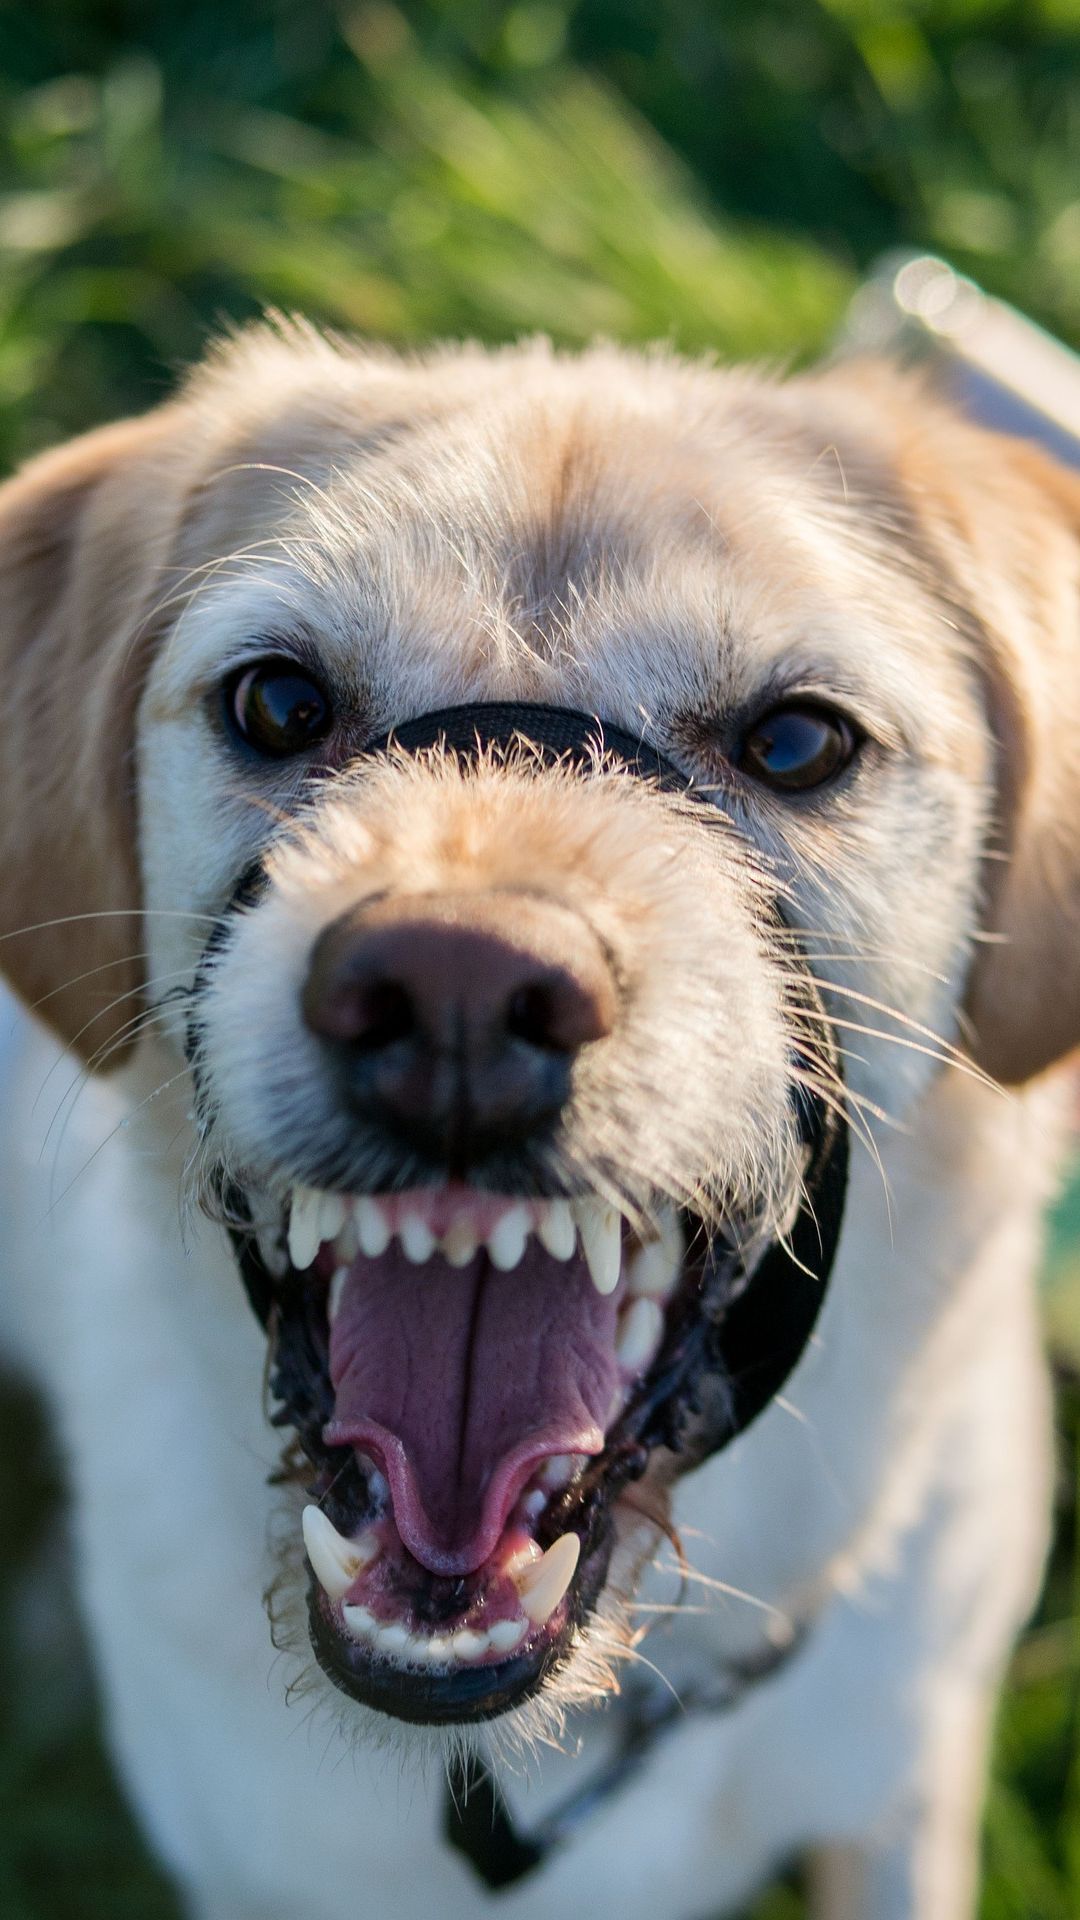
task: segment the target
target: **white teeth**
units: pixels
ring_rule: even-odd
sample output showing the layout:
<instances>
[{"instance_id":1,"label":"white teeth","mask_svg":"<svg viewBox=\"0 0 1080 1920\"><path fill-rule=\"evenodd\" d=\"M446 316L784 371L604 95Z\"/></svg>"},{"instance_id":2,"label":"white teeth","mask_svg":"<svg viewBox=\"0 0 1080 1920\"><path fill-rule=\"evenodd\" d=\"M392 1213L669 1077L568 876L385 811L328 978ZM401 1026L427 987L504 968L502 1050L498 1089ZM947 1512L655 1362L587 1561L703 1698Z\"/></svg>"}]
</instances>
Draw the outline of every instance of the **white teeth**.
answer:
<instances>
[{"instance_id":1,"label":"white teeth","mask_svg":"<svg viewBox=\"0 0 1080 1920\"><path fill-rule=\"evenodd\" d=\"M493 1265L500 1271L510 1271L518 1265L524 1253L530 1230L530 1217L524 1205L516 1205L503 1214L487 1239L488 1252Z\"/></svg>"},{"instance_id":2,"label":"white teeth","mask_svg":"<svg viewBox=\"0 0 1080 1920\"><path fill-rule=\"evenodd\" d=\"M316 1256L320 1243L320 1222L324 1195L319 1190L298 1186L293 1190L288 1231L289 1256L294 1267L300 1270L308 1268Z\"/></svg>"},{"instance_id":3,"label":"white teeth","mask_svg":"<svg viewBox=\"0 0 1080 1920\"><path fill-rule=\"evenodd\" d=\"M348 1202L340 1195L335 1193L322 1193L319 1214L319 1225L320 1241L324 1242L336 1239L344 1226L349 1212Z\"/></svg>"},{"instance_id":4,"label":"white teeth","mask_svg":"<svg viewBox=\"0 0 1080 1920\"><path fill-rule=\"evenodd\" d=\"M576 1244L576 1229L569 1202L561 1198L540 1205L535 1231L545 1250L555 1259L565 1261L572 1257Z\"/></svg>"},{"instance_id":5,"label":"white teeth","mask_svg":"<svg viewBox=\"0 0 1080 1920\"><path fill-rule=\"evenodd\" d=\"M435 1237L425 1219L415 1214L407 1214L401 1220L399 1230L400 1243L407 1259L414 1264L421 1265L429 1260L436 1244Z\"/></svg>"},{"instance_id":6,"label":"white teeth","mask_svg":"<svg viewBox=\"0 0 1080 1920\"><path fill-rule=\"evenodd\" d=\"M372 1640L380 1629L380 1624L374 1614L366 1607L345 1605L342 1610L345 1624L350 1634L357 1640Z\"/></svg>"},{"instance_id":7,"label":"white teeth","mask_svg":"<svg viewBox=\"0 0 1080 1920\"><path fill-rule=\"evenodd\" d=\"M383 1210L375 1199L362 1195L353 1202L353 1217L360 1250L366 1258L379 1258L386 1250L391 1240L391 1231Z\"/></svg>"},{"instance_id":8,"label":"white teeth","mask_svg":"<svg viewBox=\"0 0 1080 1920\"><path fill-rule=\"evenodd\" d=\"M614 1292L619 1280L621 1261L621 1221L617 1211L592 1198L575 1201L573 1208L581 1238L582 1246L594 1285L603 1296Z\"/></svg>"},{"instance_id":9,"label":"white teeth","mask_svg":"<svg viewBox=\"0 0 1080 1920\"><path fill-rule=\"evenodd\" d=\"M333 1275L328 1292L328 1299L327 1308L329 1325L333 1324L339 1311L345 1287L349 1277L350 1269L346 1264L337 1269Z\"/></svg>"},{"instance_id":10,"label":"white teeth","mask_svg":"<svg viewBox=\"0 0 1080 1920\"><path fill-rule=\"evenodd\" d=\"M487 1636L493 1651L503 1653L511 1651L520 1643L527 1630L527 1623L523 1620L512 1619L501 1621L489 1629Z\"/></svg>"},{"instance_id":11,"label":"white teeth","mask_svg":"<svg viewBox=\"0 0 1080 1920\"><path fill-rule=\"evenodd\" d=\"M450 1649L453 1656L464 1661L476 1661L488 1648L488 1635L465 1628L455 1633L450 1640Z\"/></svg>"},{"instance_id":12,"label":"white teeth","mask_svg":"<svg viewBox=\"0 0 1080 1920\"><path fill-rule=\"evenodd\" d=\"M685 1237L677 1217L670 1215L663 1221L659 1238L636 1249L627 1266L627 1286L630 1293L664 1300L672 1293L679 1277L685 1252Z\"/></svg>"},{"instance_id":13,"label":"white teeth","mask_svg":"<svg viewBox=\"0 0 1080 1920\"><path fill-rule=\"evenodd\" d=\"M256 1234L257 1243L261 1260L271 1275L278 1278L282 1278L288 1269L289 1261L279 1242L277 1229L259 1228Z\"/></svg>"},{"instance_id":14,"label":"white teeth","mask_svg":"<svg viewBox=\"0 0 1080 1920\"><path fill-rule=\"evenodd\" d=\"M464 1268L475 1256L479 1242L475 1229L465 1216L458 1216L441 1240L441 1249L446 1260L453 1268Z\"/></svg>"},{"instance_id":15,"label":"white teeth","mask_svg":"<svg viewBox=\"0 0 1080 1920\"><path fill-rule=\"evenodd\" d=\"M541 1558L515 1579L524 1612L535 1625L542 1625L548 1620L568 1589L578 1562L580 1551L580 1539L575 1533L568 1533L557 1539Z\"/></svg>"},{"instance_id":16,"label":"white teeth","mask_svg":"<svg viewBox=\"0 0 1080 1920\"><path fill-rule=\"evenodd\" d=\"M401 1624L390 1623L380 1627L376 1636L376 1644L383 1651L391 1653L403 1653L411 1646L412 1637Z\"/></svg>"},{"instance_id":17,"label":"white teeth","mask_svg":"<svg viewBox=\"0 0 1080 1920\"><path fill-rule=\"evenodd\" d=\"M662 1307L656 1300L643 1296L634 1300L621 1315L616 1342L616 1357L623 1370L632 1374L640 1373L651 1360L658 1349L664 1328L664 1315Z\"/></svg>"},{"instance_id":18,"label":"white teeth","mask_svg":"<svg viewBox=\"0 0 1080 1920\"><path fill-rule=\"evenodd\" d=\"M588 1456L581 1453L550 1456L545 1462L539 1476L542 1486L550 1490L560 1490L566 1486L584 1466Z\"/></svg>"},{"instance_id":19,"label":"white teeth","mask_svg":"<svg viewBox=\"0 0 1080 1920\"><path fill-rule=\"evenodd\" d=\"M314 1572L324 1590L331 1599L340 1599L355 1579L378 1555L378 1542L373 1536L365 1535L355 1542L344 1539L320 1508L308 1504L302 1513L302 1530L305 1547Z\"/></svg>"}]
</instances>

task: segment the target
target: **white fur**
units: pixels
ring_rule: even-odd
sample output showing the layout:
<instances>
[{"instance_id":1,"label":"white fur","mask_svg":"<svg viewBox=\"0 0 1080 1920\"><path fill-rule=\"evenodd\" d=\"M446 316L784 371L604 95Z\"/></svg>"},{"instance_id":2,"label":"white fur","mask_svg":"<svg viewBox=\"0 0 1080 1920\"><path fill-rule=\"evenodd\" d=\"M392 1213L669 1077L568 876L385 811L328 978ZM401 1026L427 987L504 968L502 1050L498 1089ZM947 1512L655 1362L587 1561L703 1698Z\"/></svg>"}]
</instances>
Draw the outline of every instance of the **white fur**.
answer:
<instances>
[{"instance_id":1,"label":"white fur","mask_svg":"<svg viewBox=\"0 0 1080 1920\"><path fill-rule=\"evenodd\" d=\"M692 1570L679 1610L630 1616L654 1625L638 1651L679 1691L721 1661L759 1652L777 1625L807 1623L804 1647L728 1716L686 1720L634 1783L543 1871L497 1901L509 1920L583 1911L593 1920L684 1920L734 1909L776 1864L805 1849L820 1854L827 1920L959 1920L970 1908L988 1717L1009 1646L1033 1599L1047 1537L1048 1422L1032 1282L1060 1128L1051 1091L1005 1095L949 1061L975 920L992 755L981 698L955 633L917 577L901 579L861 505L787 444L787 401L755 382L602 354L568 365L535 348L485 361L470 352L414 367L260 337L201 378L188 402L204 425L226 401L258 437L286 393L324 425L330 452L278 487L273 550L251 548L199 580L153 665L140 710L137 768L151 1001L190 981L209 923L297 790L287 765L251 784L207 719L207 691L278 622L312 636L336 686L369 699L375 726L460 698L556 698L666 738L681 712L737 711L776 685L838 689L879 743L854 800L804 810L744 788L725 798L741 832L720 872L719 930L693 952L708 990L717 1111L744 1163L783 1159L781 997L755 922L756 854L776 860L838 1021L858 1135L839 1257L818 1331L783 1395L735 1444L677 1487L673 1514ZM372 1743L370 1720L313 1678L301 1635L274 1654L262 1598L283 1564L300 1569L296 1515L266 1483L281 1444L263 1417L264 1348L222 1230L181 1208L198 1155L179 1050L184 1009L165 1009L115 1084L84 1086L28 1025L5 1084L5 1295L15 1304L16 1348L46 1386L72 1476L80 1592L102 1675L110 1740L135 1805L199 1920L470 1920L491 1903L441 1836L443 1780L409 1743ZM301 1055L289 996L346 860L359 872L369 796L343 783L297 855L299 882L250 916L244 951L259 1019L247 1021L240 973L223 971L205 1061L225 1088L224 1148L256 1155L267 1036ZM535 450L558 438L559 423L603 451L579 507L581 546L528 605L507 579L529 536ZM605 1748L604 1710L568 1707L565 1738L503 1781L524 1822L580 1781ZM349 452L348 405L417 414L416 442ZM592 888L623 937L649 920L626 906L636 827ZM677 880L687 848L654 801L640 840ZM636 1603L664 1608L681 1594L666 1546L639 1586ZM643 974L673 978L680 926L659 916ZM675 1052L694 1030L654 1028ZM594 844L615 846L618 806ZM266 1174L286 1178L287 1148Z\"/></svg>"}]
</instances>

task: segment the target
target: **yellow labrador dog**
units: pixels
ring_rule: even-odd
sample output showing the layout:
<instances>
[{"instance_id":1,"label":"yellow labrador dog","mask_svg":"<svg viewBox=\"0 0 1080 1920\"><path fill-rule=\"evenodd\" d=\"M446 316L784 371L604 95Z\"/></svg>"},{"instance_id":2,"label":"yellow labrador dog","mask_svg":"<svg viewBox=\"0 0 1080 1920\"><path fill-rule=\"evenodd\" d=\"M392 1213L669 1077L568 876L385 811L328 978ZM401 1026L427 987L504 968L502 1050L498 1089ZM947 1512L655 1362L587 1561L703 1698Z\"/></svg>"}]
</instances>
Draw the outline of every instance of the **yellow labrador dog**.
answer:
<instances>
[{"instance_id":1,"label":"yellow labrador dog","mask_svg":"<svg viewBox=\"0 0 1080 1920\"><path fill-rule=\"evenodd\" d=\"M1003 1661L1035 1592L1047 1534L1048 1422L1032 1281L1063 1128L1051 1070L1080 1038L1080 486L1029 447L967 426L910 377L866 363L781 382L650 354L452 349L409 361L293 327L260 328L221 348L166 406L38 459L0 491L0 878L6 971L29 1008L5 1092L5 1319L48 1391L74 1489L79 1580L116 1757L147 1830L199 1920L462 1920L474 1914L688 1920L732 1910L779 1864L805 1854L825 1920L958 1920L972 1909L987 1740Z\"/></svg>"}]
</instances>

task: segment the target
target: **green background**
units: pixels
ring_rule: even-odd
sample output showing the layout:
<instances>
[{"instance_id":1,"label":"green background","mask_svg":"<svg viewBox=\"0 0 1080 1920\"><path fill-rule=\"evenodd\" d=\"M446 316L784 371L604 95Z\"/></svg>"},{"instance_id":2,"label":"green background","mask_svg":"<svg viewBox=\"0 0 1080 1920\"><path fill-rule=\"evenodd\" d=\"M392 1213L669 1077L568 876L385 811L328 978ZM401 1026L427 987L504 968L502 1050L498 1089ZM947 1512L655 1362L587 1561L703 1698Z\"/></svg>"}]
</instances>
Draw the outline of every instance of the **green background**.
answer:
<instances>
[{"instance_id":1,"label":"green background","mask_svg":"<svg viewBox=\"0 0 1080 1920\"><path fill-rule=\"evenodd\" d=\"M539 0L507 8L456 0L332 7L304 0L87 5L43 0L0 8L0 466L112 414L153 403L213 328L275 305L400 343L465 333L492 340L541 329L570 344L600 333L784 362L813 356L830 340L860 277L884 249L928 245L1080 345L1080 7L1075 0L814 0L724 5L705 0ZM157 1920L175 1908L138 1844L101 1755L55 1519L55 1468L30 1399L13 1389L0 1398L1 1647L20 1650L0 1673L0 1912L5 1920ZM1080 1193L1071 1191L1055 1219L1045 1285L1062 1438L1058 1542L1044 1605L1018 1651L1000 1723L987 1821L983 1920L1075 1920L1080 1911L1080 1719L1076 1499L1080 1396ZM754 1920L797 1920L804 1908L793 1880L760 1902Z\"/></svg>"}]
</instances>

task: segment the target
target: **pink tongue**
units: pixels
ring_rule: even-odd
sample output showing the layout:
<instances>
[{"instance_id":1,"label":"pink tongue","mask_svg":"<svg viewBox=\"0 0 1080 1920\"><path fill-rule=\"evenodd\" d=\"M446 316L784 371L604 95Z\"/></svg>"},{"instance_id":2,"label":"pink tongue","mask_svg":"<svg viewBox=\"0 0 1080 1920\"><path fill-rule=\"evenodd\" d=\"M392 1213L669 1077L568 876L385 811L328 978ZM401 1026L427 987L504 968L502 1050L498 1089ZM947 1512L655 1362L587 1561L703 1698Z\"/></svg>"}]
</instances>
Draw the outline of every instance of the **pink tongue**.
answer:
<instances>
[{"instance_id":1,"label":"pink tongue","mask_svg":"<svg viewBox=\"0 0 1080 1920\"><path fill-rule=\"evenodd\" d=\"M599 1296L580 1255L565 1264L551 1259L531 1237L519 1267L501 1274L482 1252L465 1269L455 1270L437 1256L420 1268L406 1260L397 1242L379 1259L355 1261L331 1333L330 1372L337 1399L326 1441L367 1449L380 1461L390 1483L395 1522L407 1548L428 1570L459 1575L476 1569L493 1553L513 1503L540 1460L555 1453L599 1453L618 1372L614 1349L618 1294Z\"/></svg>"}]
</instances>

